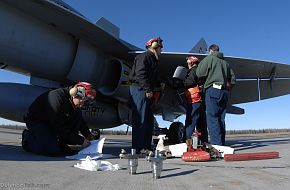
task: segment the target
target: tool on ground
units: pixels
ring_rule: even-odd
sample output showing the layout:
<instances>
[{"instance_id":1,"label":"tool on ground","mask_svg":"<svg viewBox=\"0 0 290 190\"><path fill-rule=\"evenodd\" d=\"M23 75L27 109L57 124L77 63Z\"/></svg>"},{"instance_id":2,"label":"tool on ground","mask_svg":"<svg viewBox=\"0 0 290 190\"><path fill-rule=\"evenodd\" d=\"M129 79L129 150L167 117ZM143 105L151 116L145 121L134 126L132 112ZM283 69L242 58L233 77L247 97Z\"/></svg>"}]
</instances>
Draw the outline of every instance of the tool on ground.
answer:
<instances>
[{"instance_id":1,"label":"tool on ground","mask_svg":"<svg viewBox=\"0 0 290 190\"><path fill-rule=\"evenodd\" d=\"M155 179L159 179L161 175L161 172L163 168L163 161L166 160L166 156L162 155L159 150L155 150L155 154L151 153L150 154L148 157L148 161L151 162L151 166L153 174L153 178Z\"/></svg>"},{"instance_id":2,"label":"tool on ground","mask_svg":"<svg viewBox=\"0 0 290 190\"><path fill-rule=\"evenodd\" d=\"M211 146L218 151L218 157L223 158L225 154L233 154L235 153L235 149L228 146L212 145Z\"/></svg>"},{"instance_id":3,"label":"tool on ground","mask_svg":"<svg viewBox=\"0 0 290 190\"><path fill-rule=\"evenodd\" d=\"M165 152L166 150L164 144L164 142L166 135L159 135L157 138L159 139L158 143L156 147L156 150L159 150L161 152Z\"/></svg>"},{"instance_id":4,"label":"tool on ground","mask_svg":"<svg viewBox=\"0 0 290 190\"><path fill-rule=\"evenodd\" d=\"M201 145L199 141L198 136L202 136L200 135L202 134L196 131L193 134L191 139L187 139L186 141L187 147L187 152L184 152L182 156L182 160L186 161L187 162L192 162L209 161L211 158L209 152L203 150L203 146Z\"/></svg>"},{"instance_id":5,"label":"tool on ground","mask_svg":"<svg viewBox=\"0 0 290 190\"><path fill-rule=\"evenodd\" d=\"M279 152L273 151L271 152L267 152L249 153L231 154L225 154L224 156L224 160L227 161L240 161L255 160L272 159L279 158Z\"/></svg>"},{"instance_id":6,"label":"tool on ground","mask_svg":"<svg viewBox=\"0 0 290 190\"><path fill-rule=\"evenodd\" d=\"M122 148L120 155L118 156L122 159L128 159L128 165L129 173L133 175L135 175L137 170L138 164L138 154L136 154L136 149L131 149L131 154L127 154L127 152L123 149Z\"/></svg>"}]
</instances>

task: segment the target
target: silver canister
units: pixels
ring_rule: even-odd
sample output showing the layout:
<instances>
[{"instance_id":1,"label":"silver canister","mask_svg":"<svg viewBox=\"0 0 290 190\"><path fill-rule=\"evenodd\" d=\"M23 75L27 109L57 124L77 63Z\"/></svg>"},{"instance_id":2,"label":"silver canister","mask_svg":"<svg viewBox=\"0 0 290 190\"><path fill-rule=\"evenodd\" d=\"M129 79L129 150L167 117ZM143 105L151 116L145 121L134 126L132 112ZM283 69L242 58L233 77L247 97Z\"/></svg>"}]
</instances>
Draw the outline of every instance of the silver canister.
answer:
<instances>
[{"instance_id":1,"label":"silver canister","mask_svg":"<svg viewBox=\"0 0 290 190\"><path fill-rule=\"evenodd\" d=\"M151 155L147 160L151 162L151 166L154 180L155 179L159 179L160 178L163 167L163 160L167 159L166 158L165 156L161 155L160 156L159 150L156 150L155 153L155 155Z\"/></svg>"},{"instance_id":2,"label":"silver canister","mask_svg":"<svg viewBox=\"0 0 290 190\"><path fill-rule=\"evenodd\" d=\"M129 173L133 175L135 175L137 170L138 164L138 158L136 154L136 149L131 149L131 155L129 155L128 159L128 163Z\"/></svg>"},{"instance_id":3,"label":"silver canister","mask_svg":"<svg viewBox=\"0 0 290 190\"><path fill-rule=\"evenodd\" d=\"M138 163L138 155L136 153L136 149L131 149L131 154L127 154L127 152L123 149L122 149L120 154L119 155L120 159L128 159L128 167L129 173L133 175L136 174Z\"/></svg>"}]
</instances>

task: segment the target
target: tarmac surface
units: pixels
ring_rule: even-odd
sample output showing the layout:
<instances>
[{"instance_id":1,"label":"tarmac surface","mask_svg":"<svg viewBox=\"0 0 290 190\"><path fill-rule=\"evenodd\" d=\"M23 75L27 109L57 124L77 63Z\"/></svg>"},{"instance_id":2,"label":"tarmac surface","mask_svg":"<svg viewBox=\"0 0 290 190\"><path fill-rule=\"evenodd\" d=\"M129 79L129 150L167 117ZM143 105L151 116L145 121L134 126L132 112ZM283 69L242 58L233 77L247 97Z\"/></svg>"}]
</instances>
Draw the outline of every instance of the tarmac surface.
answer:
<instances>
[{"instance_id":1,"label":"tarmac surface","mask_svg":"<svg viewBox=\"0 0 290 190\"><path fill-rule=\"evenodd\" d=\"M234 190L252 190L256 189L271 190L289 189L290 183L290 136L265 138L261 137L257 138L227 139L226 143L235 149L236 153L274 151L278 151L280 158L275 159L248 161L238 161L230 162L222 160L206 162L185 162L178 158L167 159L163 163L163 169L160 179L153 179L150 163L143 159L138 160L139 163L136 175L130 175L128 170L126 169L128 161L117 157L122 147L129 151L131 146L131 140L130 136L107 136L104 147L103 153L112 154L116 156L115 158L105 159L113 164L119 164L123 169L116 171L97 171L93 172L79 169L72 166L81 161L76 160L69 160L62 157L47 157L31 154L22 150L21 143L21 130L9 129L0 128L0 189L89 189L109 189L116 190L120 189L125 190L153 189L168 190L182 189L225 190L229 189Z\"/></svg>"}]
</instances>

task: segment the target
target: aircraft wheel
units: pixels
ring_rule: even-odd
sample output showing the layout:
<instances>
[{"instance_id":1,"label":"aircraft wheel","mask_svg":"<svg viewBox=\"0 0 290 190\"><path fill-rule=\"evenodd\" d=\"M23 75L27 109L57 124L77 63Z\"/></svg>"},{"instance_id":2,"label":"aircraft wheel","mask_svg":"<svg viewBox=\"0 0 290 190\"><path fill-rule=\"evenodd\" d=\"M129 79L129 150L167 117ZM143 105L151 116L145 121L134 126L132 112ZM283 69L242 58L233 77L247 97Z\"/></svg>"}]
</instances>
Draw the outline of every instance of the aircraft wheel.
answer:
<instances>
[{"instance_id":1,"label":"aircraft wheel","mask_svg":"<svg viewBox=\"0 0 290 190\"><path fill-rule=\"evenodd\" d=\"M94 137L93 136L94 140L98 140L100 137L101 132L100 131L99 129L91 129L91 133L92 133Z\"/></svg>"},{"instance_id":2,"label":"aircraft wheel","mask_svg":"<svg viewBox=\"0 0 290 190\"><path fill-rule=\"evenodd\" d=\"M184 134L185 129L185 125L184 127L183 123L179 122L174 122L170 125L168 133L168 143L171 144L175 144L182 143L182 139Z\"/></svg>"}]
</instances>

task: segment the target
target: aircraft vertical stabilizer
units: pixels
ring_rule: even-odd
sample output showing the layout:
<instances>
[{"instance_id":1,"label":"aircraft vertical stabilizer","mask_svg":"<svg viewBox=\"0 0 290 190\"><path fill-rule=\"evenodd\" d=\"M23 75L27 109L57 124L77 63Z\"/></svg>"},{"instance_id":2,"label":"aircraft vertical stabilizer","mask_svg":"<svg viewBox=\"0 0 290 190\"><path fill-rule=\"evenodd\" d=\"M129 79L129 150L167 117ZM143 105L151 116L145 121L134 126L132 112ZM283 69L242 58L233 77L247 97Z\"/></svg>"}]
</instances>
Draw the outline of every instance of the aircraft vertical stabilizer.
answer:
<instances>
[{"instance_id":1,"label":"aircraft vertical stabilizer","mask_svg":"<svg viewBox=\"0 0 290 190\"><path fill-rule=\"evenodd\" d=\"M205 54L207 50L207 46L206 42L204 38L201 38L197 44L188 52L191 53L196 53Z\"/></svg>"}]
</instances>

